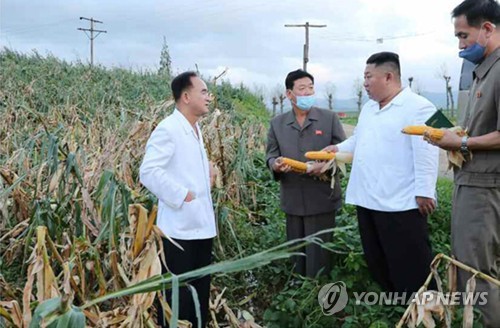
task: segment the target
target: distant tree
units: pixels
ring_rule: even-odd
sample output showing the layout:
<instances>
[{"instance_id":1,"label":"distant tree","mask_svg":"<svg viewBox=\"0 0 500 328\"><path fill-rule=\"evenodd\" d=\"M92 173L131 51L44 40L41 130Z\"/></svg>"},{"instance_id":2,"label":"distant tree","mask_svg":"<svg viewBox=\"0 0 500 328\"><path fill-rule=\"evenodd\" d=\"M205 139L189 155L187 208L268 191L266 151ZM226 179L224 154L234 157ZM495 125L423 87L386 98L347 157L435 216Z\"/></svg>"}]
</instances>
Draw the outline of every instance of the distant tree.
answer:
<instances>
[{"instance_id":1,"label":"distant tree","mask_svg":"<svg viewBox=\"0 0 500 328\"><path fill-rule=\"evenodd\" d=\"M418 79L414 79L412 85L412 91L419 95L422 95L424 91L424 89L422 85Z\"/></svg>"},{"instance_id":2,"label":"distant tree","mask_svg":"<svg viewBox=\"0 0 500 328\"><path fill-rule=\"evenodd\" d=\"M276 96L273 96L272 99L272 104L273 108L272 112L273 118L276 114L276 107L278 103Z\"/></svg>"},{"instance_id":3,"label":"distant tree","mask_svg":"<svg viewBox=\"0 0 500 328\"><path fill-rule=\"evenodd\" d=\"M158 72L159 74L163 74L169 77L173 76L172 75L171 63L171 59L168 47L165 36L163 38L163 43L161 52L160 57L160 67Z\"/></svg>"},{"instance_id":4,"label":"distant tree","mask_svg":"<svg viewBox=\"0 0 500 328\"><path fill-rule=\"evenodd\" d=\"M451 77L448 73L447 67L445 63L443 63L439 68L436 74L437 78L441 78L445 81L446 103L446 109L451 111L450 112L451 117L454 117L454 103L451 85L450 84Z\"/></svg>"},{"instance_id":5,"label":"distant tree","mask_svg":"<svg viewBox=\"0 0 500 328\"><path fill-rule=\"evenodd\" d=\"M363 84L360 78L356 78L353 84L353 88L355 96L357 101L356 101L358 112L362 111L361 110L363 93Z\"/></svg>"},{"instance_id":6,"label":"distant tree","mask_svg":"<svg viewBox=\"0 0 500 328\"><path fill-rule=\"evenodd\" d=\"M273 100L273 104L275 100L278 105L279 102L280 108L280 113L283 113L284 109L284 100L286 99L284 87L282 84L277 84L273 90L272 94Z\"/></svg>"},{"instance_id":7,"label":"distant tree","mask_svg":"<svg viewBox=\"0 0 500 328\"><path fill-rule=\"evenodd\" d=\"M412 84L414 79L412 76L408 78L409 84L409 88L411 89L412 88Z\"/></svg>"},{"instance_id":8,"label":"distant tree","mask_svg":"<svg viewBox=\"0 0 500 328\"><path fill-rule=\"evenodd\" d=\"M256 96L263 102L264 102L266 91L265 85L259 84L254 83L252 88L251 92Z\"/></svg>"},{"instance_id":9,"label":"distant tree","mask_svg":"<svg viewBox=\"0 0 500 328\"><path fill-rule=\"evenodd\" d=\"M450 84L448 79L447 91L447 95L448 95L451 106L450 110L451 110L450 114L452 118L453 117L455 116L454 104L454 100L453 97L452 88ZM451 77L450 78L451 80Z\"/></svg>"},{"instance_id":10,"label":"distant tree","mask_svg":"<svg viewBox=\"0 0 500 328\"><path fill-rule=\"evenodd\" d=\"M333 102L336 90L336 87L334 83L330 82L328 82L325 86L325 94L328 101L328 108L331 110L333 110Z\"/></svg>"}]
</instances>

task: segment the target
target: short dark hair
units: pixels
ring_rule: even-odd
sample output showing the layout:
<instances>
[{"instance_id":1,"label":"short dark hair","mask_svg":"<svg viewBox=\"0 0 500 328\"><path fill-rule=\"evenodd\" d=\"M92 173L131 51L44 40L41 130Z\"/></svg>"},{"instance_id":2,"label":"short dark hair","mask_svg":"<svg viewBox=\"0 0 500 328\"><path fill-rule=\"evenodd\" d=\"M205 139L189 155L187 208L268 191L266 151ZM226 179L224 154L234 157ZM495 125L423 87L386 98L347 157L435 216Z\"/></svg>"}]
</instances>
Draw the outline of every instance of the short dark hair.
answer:
<instances>
[{"instance_id":1,"label":"short dark hair","mask_svg":"<svg viewBox=\"0 0 500 328\"><path fill-rule=\"evenodd\" d=\"M380 52L372 55L367 59L366 64L374 64L376 68L377 67L381 65L386 65L390 67L392 71L396 73L399 78L401 77L401 70L400 66L399 55L395 53L391 52Z\"/></svg>"},{"instance_id":2,"label":"short dark hair","mask_svg":"<svg viewBox=\"0 0 500 328\"><path fill-rule=\"evenodd\" d=\"M476 28L480 27L483 22L489 21L495 24L500 24L500 4L495 0L466 0L453 9L451 14L453 18L464 15L467 19L468 25Z\"/></svg>"},{"instance_id":3,"label":"short dark hair","mask_svg":"<svg viewBox=\"0 0 500 328\"><path fill-rule=\"evenodd\" d=\"M287 90L292 90L294 85L294 82L299 79L306 77L310 78L314 85L314 77L309 73L301 69L296 70L289 73L288 74L285 80L285 85Z\"/></svg>"},{"instance_id":4,"label":"short dark hair","mask_svg":"<svg viewBox=\"0 0 500 328\"><path fill-rule=\"evenodd\" d=\"M193 87L193 85L191 79L193 77L198 77L197 73L192 71L187 71L178 75L172 80L171 84L171 88L174 99L177 102L180 98L183 91L189 88Z\"/></svg>"}]
</instances>

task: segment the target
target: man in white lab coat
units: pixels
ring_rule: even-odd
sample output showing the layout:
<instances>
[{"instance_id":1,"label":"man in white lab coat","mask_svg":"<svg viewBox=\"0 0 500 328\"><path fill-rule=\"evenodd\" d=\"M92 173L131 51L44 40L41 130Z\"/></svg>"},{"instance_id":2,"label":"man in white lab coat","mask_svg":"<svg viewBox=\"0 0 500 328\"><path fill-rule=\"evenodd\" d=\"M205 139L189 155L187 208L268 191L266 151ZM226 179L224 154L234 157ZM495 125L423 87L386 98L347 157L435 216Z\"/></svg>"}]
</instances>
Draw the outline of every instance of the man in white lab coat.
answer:
<instances>
[{"instance_id":1,"label":"man in white lab coat","mask_svg":"<svg viewBox=\"0 0 500 328\"><path fill-rule=\"evenodd\" d=\"M209 112L209 105L211 98L206 85L194 72L184 72L173 79L171 86L176 106L172 114L166 118L156 127L147 143L145 155L140 170L140 180L158 199L159 204L157 222L158 226L164 234L172 239L183 248L183 251L167 239L163 239L167 268L163 268L163 272L169 271L175 274L180 274L206 266L211 263L212 242L217 232L211 194L210 164L207 157L198 120ZM190 282L191 286L195 288L200 301L201 317L201 327L205 327L207 318L210 282L210 275ZM180 291L179 318L187 320L198 326L193 297L188 287L181 287ZM159 307L159 325L168 326L163 317L163 311ZM167 301L171 301L171 293L167 291Z\"/></svg>"}]
</instances>

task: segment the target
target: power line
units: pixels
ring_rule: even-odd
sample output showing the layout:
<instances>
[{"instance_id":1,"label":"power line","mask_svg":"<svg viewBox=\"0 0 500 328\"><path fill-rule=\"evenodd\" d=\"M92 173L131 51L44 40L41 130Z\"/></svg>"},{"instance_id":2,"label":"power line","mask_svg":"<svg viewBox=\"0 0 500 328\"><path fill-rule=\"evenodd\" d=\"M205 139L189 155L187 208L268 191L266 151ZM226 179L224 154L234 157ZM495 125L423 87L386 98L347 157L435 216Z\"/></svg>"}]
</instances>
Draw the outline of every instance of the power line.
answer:
<instances>
[{"instance_id":1,"label":"power line","mask_svg":"<svg viewBox=\"0 0 500 328\"><path fill-rule=\"evenodd\" d=\"M309 28L311 27L318 28L322 28L328 26L326 25L315 25L309 24L309 22L304 23L306 24L286 24L283 26L288 27L305 27L305 40L303 56L303 67L304 71L307 71L307 64L309 60Z\"/></svg>"},{"instance_id":2,"label":"power line","mask_svg":"<svg viewBox=\"0 0 500 328\"><path fill-rule=\"evenodd\" d=\"M102 33L107 33L107 31L94 29L94 23L104 23L101 21L95 20L92 18L80 17L80 20L86 20L90 21L90 29L79 28L77 29L85 32L85 33L89 38L91 42L90 51L91 63L90 61L91 68L93 65L93 42L95 38L97 38L98 35ZM90 31L90 35L86 32ZM96 36L93 32L97 32Z\"/></svg>"},{"instance_id":3,"label":"power line","mask_svg":"<svg viewBox=\"0 0 500 328\"><path fill-rule=\"evenodd\" d=\"M398 39L403 39L423 36L431 34L436 31L428 31L430 32L418 33L414 33L401 35L397 35L377 37L348 37L324 36L320 36L320 38L332 41L337 41L360 42L370 42L383 43L384 41Z\"/></svg>"}]
</instances>

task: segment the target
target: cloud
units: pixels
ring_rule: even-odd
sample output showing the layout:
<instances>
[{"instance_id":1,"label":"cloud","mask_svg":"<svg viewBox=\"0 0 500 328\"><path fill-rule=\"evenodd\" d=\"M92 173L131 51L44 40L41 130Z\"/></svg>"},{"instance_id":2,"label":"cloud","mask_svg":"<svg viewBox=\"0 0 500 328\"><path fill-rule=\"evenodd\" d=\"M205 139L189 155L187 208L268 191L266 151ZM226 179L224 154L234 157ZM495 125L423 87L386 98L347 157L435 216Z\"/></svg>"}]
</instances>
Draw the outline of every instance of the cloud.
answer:
<instances>
[{"instance_id":1,"label":"cloud","mask_svg":"<svg viewBox=\"0 0 500 328\"><path fill-rule=\"evenodd\" d=\"M362 77L367 56L379 51L395 51L400 54L404 78L413 76L429 91L440 92L443 88L435 73L442 63L447 63L453 85L456 89L461 62L457 57L457 48L449 13L461 0L425 0L410 2L394 0L357 0L353 1L327 0L311 0L307 4L300 0L278 1L259 0L239 1L232 0L106 1L88 0L79 2L58 0L35 1L21 0L3 0L1 4L1 25L0 44L26 53L35 47L41 53L49 52L66 60L88 60L89 40L77 27L89 28L89 21L79 20L80 16L97 18L105 23L95 27L109 32L95 39L95 61L106 66L130 67L136 69L154 69L158 67L160 53L164 35L168 43L174 70L195 69L195 63L204 74L214 75L227 65L230 69L226 78L235 83L243 83L250 87L254 85L264 85L270 90L282 83L287 73L302 66L302 59L305 29L284 27L285 24L326 24L327 28L311 28L308 69L315 75L318 91L328 83L335 83L338 97L351 97L353 80ZM384 42L376 43L381 37Z\"/></svg>"}]
</instances>

